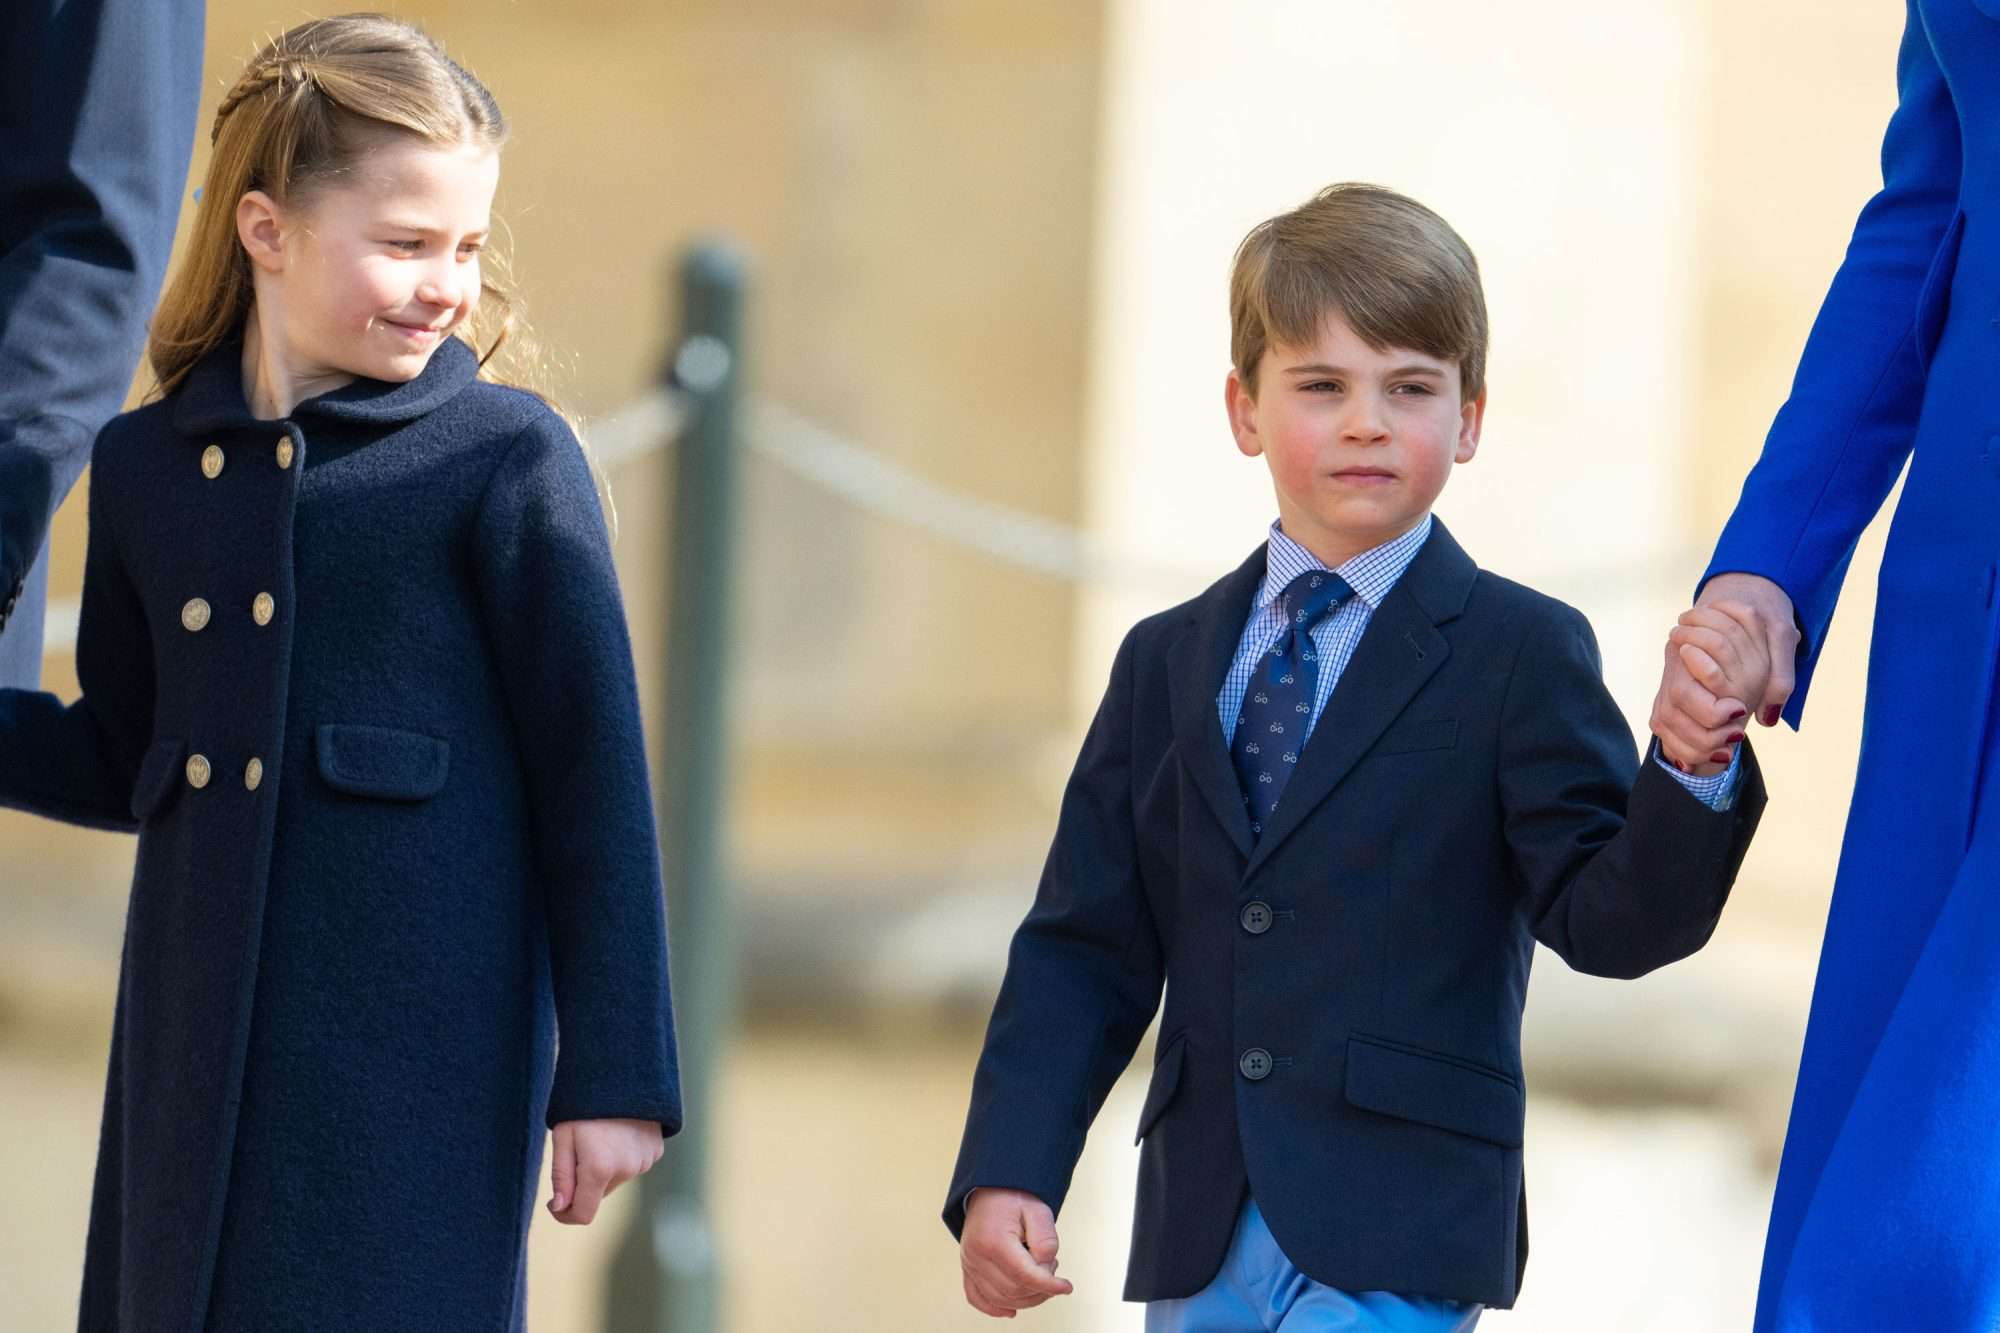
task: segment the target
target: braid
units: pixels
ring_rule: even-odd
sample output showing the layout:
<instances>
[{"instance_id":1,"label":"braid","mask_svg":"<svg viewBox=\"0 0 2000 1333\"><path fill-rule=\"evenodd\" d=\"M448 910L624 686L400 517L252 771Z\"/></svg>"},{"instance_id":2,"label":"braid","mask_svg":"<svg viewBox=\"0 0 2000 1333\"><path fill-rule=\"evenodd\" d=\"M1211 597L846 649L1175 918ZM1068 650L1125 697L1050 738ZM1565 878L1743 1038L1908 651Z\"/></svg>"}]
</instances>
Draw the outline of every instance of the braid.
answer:
<instances>
[{"instance_id":1,"label":"braid","mask_svg":"<svg viewBox=\"0 0 2000 1333\"><path fill-rule=\"evenodd\" d=\"M248 70L218 105L211 132L211 144L218 139L224 120L243 102L273 88L281 90L317 82L304 60L293 57L285 57L272 60L261 67Z\"/></svg>"}]
</instances>

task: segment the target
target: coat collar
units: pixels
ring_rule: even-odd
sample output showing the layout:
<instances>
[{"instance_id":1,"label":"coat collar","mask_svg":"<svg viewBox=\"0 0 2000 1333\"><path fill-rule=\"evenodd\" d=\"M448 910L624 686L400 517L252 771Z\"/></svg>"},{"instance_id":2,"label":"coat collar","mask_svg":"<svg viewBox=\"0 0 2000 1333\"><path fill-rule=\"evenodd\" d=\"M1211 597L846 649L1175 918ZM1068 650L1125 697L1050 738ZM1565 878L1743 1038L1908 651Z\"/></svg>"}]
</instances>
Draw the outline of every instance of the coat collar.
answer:
<instances>
[{"instance_id":1,"label":"coat collar","mask_svg":"<svg viewBox=\"0 0 2000 1333\"><path fill-rule=\"evenodd\" d=\"M1176 736L1195 783L1253 871L1332 790L1445 661L1450 648L1437 628L1461 614L1477 576L1477 566L1440 521L1434 519L1430 537L1377 609L1320 718L1274 816L1254 844L1215 706L1266 563L1262 546L1235 570L1191 603L1187 631L1169 654L1171 705Z\"/></svg>"},{"instance_id":2,"label":"coat collar","mask_svg":"<svg viewBox=\"0 0 2000 1333\"><path fill-rule=\"evenodd\" d=\"M382 426L401 424L420 418L453 398L477 377L479 357L464 340L451 336L438 347L418 377L402 384L363 378L297 404L290 419L314 418ZM241 381L242 340L239 334L223 343L196 364L174 396L173 421L176 431L186 435L204 435L223 429L275 425L254 418L244 398Z\"/></svg>"}]
</instances>

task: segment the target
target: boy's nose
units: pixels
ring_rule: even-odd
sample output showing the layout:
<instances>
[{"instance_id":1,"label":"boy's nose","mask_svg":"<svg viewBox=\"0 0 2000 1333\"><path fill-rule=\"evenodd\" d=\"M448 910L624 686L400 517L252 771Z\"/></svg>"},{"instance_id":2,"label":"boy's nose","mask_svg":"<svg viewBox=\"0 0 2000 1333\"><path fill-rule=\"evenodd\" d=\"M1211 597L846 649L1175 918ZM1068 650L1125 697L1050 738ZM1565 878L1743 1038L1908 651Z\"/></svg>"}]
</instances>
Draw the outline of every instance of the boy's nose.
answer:
<instances>
[{"instance_id":1,"label":"boy's nose","mask_svg":"<svg viewBox=\"0 0 2000 1333\"><path fill-rule=\"evenodd\" d=\"M1351 440L1368 441L1384 438L1388 434L1385 423L1386 419L1380 405L1365 395L1355 395L1341 423L1343 436Z\"/></svg>"}]
</instances>

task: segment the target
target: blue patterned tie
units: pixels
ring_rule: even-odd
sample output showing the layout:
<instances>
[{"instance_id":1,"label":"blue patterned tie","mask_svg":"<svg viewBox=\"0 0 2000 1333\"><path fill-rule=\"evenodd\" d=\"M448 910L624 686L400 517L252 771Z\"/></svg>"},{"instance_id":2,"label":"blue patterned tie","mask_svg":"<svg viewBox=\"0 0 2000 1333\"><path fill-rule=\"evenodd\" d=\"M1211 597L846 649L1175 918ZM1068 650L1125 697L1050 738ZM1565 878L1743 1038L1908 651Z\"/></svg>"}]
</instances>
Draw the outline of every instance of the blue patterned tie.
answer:
<instances>
[{"instance_id":1,"label":"blue patterned tie","mask_svg":"<svg viewBox=\"0 0 2000 1333\"><path fill-rule=\"evenodd\" d=\"M1318 673L1318 651L1310 633L1315 625L1354 592L1336 573L1314 570L1291 580L1278 600L1286 621L1285 629L1247 685L1230 750L1244 795L1253 835L1260 835L1296 765L1309 731Z\"/></svg>"}]
</instances>

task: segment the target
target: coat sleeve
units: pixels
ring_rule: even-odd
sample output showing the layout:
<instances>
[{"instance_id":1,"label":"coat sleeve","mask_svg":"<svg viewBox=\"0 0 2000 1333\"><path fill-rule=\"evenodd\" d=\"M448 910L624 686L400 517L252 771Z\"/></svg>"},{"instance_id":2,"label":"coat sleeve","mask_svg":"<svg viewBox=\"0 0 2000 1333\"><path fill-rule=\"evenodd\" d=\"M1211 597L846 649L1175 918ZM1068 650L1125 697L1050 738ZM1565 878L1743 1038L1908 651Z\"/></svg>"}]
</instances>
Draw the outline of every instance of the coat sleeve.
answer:
<instances>
[{"instance_id":1,"label":"coat sleeve","mask_svg":"<svg viewBox=\"0 0 2000 1333\"><path fill-rule=\"evenodd\" d=\"M589 466L576 439L552 412L546 412L507 448L481 502L476 531L477 579L523 765L535 857L546 901L559 1040L546 1122L609 1118L654 1119L670 1135L681 1127L678 1061L673 1024L660 859L630 639L602 511Z\"/></svg>"},{"instance_id":2,"label":"coat sleeve","mask_svg":"<svg viewBox=\"0 0 2000 1333\"><path fill-rule=\"evenodd\" d=\"M1881 153L1883 188L1863 207L1844 260L1814 322L1787 401L1778 413L1702 581L1731 570L1759 574L1781 585L1792 601L1802 630L1796 684L1784 715L1796 728L1840 588L1860 534L1882 505L1912 448L1934 320L1950 281L1963 156L1956 110L1929 43L1915 0L1910 0L1898 61L1899 104L1888 125Z\"/></svg>"},{"instance_id":3,"label":"coat sleeve","mask_svg":"<svg viewBox=\"0 0 2000 1333\"><path fill-rule=\"evenodd\" d=\"M0 6L0 142L6 143L6 165L0 173L0 605L18 593L43 543L51 517L88 459L92 436L123 402L167 263L187 171L201 86L204 6L196 0L72 0Z\"/></svg>"},{"instance_id":4,"label":"coat sleeve","mask_svg":"<svg viewBox=\"0 0 2000 1333\"><path fill-rule=\"evenodd\" d=\"M955 1237L963 1231L965 1194L978 1186L1029 1191L1059 1213L1091 1122L1134 1052L1158 1005L1164 981L1163 950L1140 882L1131 783L1134 640L1129 635L1115 659L1111 680L1064 793L1056 833L1032 908L1012 939L1006 973L976 1069L966 1127L943 1218Z\"/></svg>"},{"instance_id":5,"label":"coat sleeve","mask_svg":"<svg viewBox=\"0 0 2000 1333\"><path fill-rule=\"evenodd\" d=\"M154 704L154 663L150 633L141 600L121 556L111 520L105 467L94 469L87 500L88 532L83 589L75 659L81 695L66 706L54 693L0 688L0 804L59 820L102 829L131 830L139 825L131 810L135 783L151 735Z\"/></svg>"},{"instance_id":6,"label":"coat sleeve","mask_svg":"<svg viewBox=\"0 0 2000 1333\"><path fill-rule=\"evenodd\" d=\"M1531 630L1515 664L1503 713L1498 775L1504 830L1521 882L1533 934L1579 972L1633 978L1697 951L1712 934L1766 801L1762 779L1747 741L1742 745L1738 792L1729 810L1712 810L1648 757L1634 770L1631 733L1603 683L1598 648L1587 621L1572 608L1559 607L1549 623Z\"/></svg>"}]
</instances>

